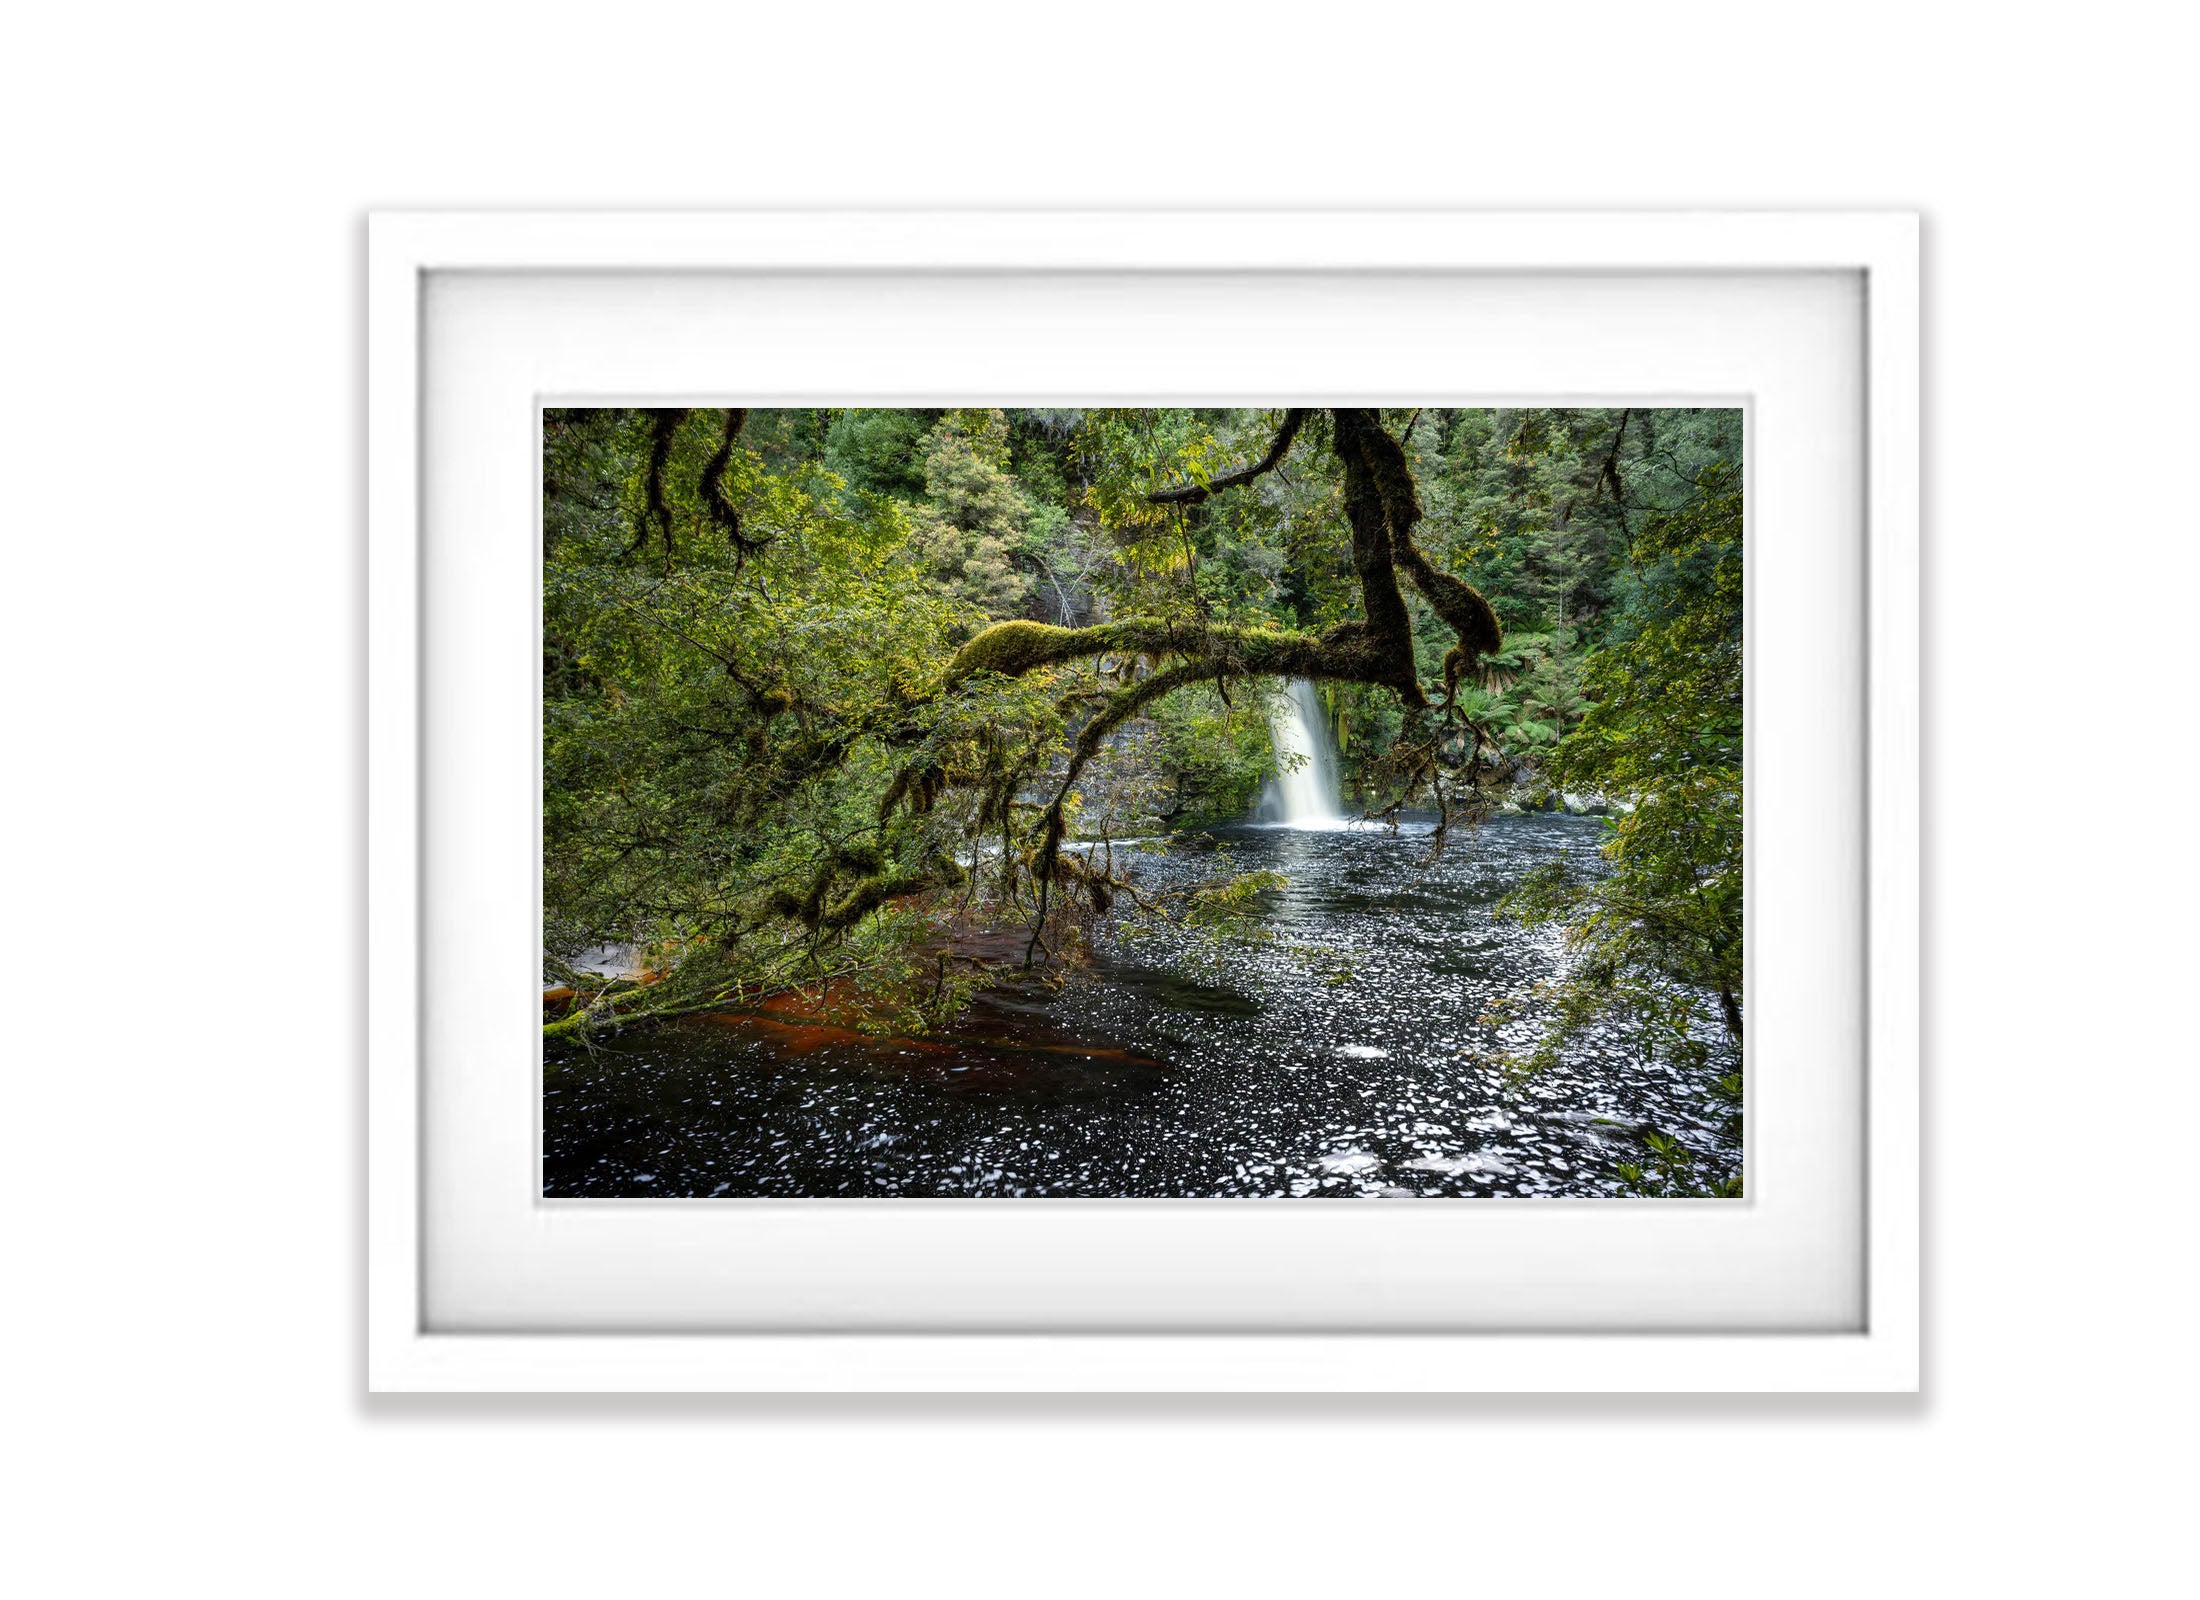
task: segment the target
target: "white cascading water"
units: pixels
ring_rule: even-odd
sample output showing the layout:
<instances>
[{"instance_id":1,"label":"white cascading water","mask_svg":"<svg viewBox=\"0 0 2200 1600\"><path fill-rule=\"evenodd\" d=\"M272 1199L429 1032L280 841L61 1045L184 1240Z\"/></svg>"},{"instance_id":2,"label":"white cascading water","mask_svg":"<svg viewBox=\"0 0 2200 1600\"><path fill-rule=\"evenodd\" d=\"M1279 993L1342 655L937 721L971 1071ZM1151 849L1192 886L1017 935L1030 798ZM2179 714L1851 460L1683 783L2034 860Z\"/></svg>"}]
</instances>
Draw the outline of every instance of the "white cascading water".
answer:
<instances>
[{"instance_id":1,"label":"white cascading water","mask_svg":"<svg viewBox=\"0 0 2200 1600\"><path fill-rule=\"evenodd\" d=\"M1344 820L1337 798L1338 791L1330 738L1311 680L1292 679L1283 697L1273 703L1271 714L1272 737L1281 769L1271 797L1274 803L1272 820L1294 827L1333 827Z\"/></svg>"}]
</instances>

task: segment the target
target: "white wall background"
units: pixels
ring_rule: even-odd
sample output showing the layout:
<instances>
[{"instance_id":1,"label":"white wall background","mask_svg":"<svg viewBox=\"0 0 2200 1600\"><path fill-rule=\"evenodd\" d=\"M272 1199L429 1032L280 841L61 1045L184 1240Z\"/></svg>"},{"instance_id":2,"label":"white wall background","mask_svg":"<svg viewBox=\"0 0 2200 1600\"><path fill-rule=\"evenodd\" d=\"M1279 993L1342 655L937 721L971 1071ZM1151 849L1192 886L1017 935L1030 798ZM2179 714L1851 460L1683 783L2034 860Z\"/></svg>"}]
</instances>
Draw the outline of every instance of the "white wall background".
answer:
<instances>
[{"instance_id":1,"label":"white wall background","mask_svg":"<svg viewBox=\"0 0 2200 1600\"><path fill-rule=\"evenodd\" d=\"M7 962L0 1146L9 1290L0 1576L15 1593L1276 1593L1336 1588L1527 1593L2164 1592L2176 1526L2191 1515L2193 1094L2190 771L2196 471L2189 12L2158 7L1530 5L961 7L619 6L37 7L10 18L0 104L4 658ZM829 202L1913 205L1926 213L1928 1390L1916 1401L757 1402L685 1399L367 1403L359 1358L360 215L370 206Z\"/></svg>"}]
</instances>

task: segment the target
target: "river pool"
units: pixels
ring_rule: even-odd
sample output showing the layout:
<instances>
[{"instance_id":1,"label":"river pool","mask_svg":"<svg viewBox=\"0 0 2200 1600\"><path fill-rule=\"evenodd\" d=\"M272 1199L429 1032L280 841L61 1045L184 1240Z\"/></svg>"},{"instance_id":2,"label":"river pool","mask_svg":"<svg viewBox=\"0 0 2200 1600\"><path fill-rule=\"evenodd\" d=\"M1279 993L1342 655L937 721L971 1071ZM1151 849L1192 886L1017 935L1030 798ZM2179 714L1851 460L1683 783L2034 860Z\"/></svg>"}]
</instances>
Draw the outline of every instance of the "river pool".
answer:
<instances>
[{"instance_id":1,"label":"river pool","mask_svg":"<svg viewBox=\"0 0 2200 1600\"><path fill-rule=\"evenodd\" d=\"M1267 942L1223 944L1171 926L1134 937L1112 923L1095 932L1092 962L1058 985L1018 978L982 993L945 1039L879 1039L784 1018L698 1018L630 1033L561 1063L544 1092L544 1183L547 1196L1053 1196L1236 1197L1599 1196L1629 1192L1620 1165L1644 1161L1647 1133L1679 1141L1693 1177L1711 1183L1741 1170L1741 1118L1714 1081L1728 1067L1641 1060L1615 1033L1592 1038L1562 1066L1520 1082L1495 1062L1507 1043L1483 1017L1488 1004L1562 970L1557 934L1496 918L1494 902L1532 866L1557 857L1596 871L1600 821L1557 813L1499 817L1454 839L1428 866L1428 827L1227 828L1134 858L1142 881L1160 889L1232 872L1272 870L1289 880L1267 903Z\"/></svg>"}]
</instances>

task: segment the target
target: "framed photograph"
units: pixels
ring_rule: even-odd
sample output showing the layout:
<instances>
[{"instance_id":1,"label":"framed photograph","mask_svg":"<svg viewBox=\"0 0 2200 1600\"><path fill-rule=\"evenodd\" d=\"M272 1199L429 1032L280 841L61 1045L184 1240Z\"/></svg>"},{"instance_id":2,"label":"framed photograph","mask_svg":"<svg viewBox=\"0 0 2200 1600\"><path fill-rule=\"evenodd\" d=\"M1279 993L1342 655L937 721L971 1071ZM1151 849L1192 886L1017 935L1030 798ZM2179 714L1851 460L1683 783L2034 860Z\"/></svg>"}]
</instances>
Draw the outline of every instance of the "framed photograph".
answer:
<instances>
[{"instance_id":1,"label":"framed photograph","mask_svg":"<svg viewBox=\"0 0 2200 1600\"><path fill-rule=\"evenodd\" d=\"M370 806L369 1383L376 1390L1907 1390L1917 1384L1917 225L1909 214L911 213L378 214L369 227Z\"/></svg>"}]
</instances>

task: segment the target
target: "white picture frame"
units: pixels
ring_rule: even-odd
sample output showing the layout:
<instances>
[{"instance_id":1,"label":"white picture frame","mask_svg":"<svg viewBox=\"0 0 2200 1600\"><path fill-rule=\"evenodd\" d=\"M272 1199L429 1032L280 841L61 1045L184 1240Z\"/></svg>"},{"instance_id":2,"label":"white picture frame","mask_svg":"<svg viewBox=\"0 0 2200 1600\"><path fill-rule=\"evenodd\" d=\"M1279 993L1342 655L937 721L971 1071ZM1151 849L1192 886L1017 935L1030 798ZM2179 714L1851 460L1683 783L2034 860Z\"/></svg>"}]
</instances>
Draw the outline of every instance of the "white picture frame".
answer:
<instances>
[{"instance_id":1,"label":"white picture frame","mask_svg":"<svg viewBox=\"0 0 2200 1600\"><path fill-rule=\"evenodd\" d=\"M1909 213L1738 214L789 212L642 214L377 214L369 227L369 905L368 1386L380 1390L1325 1390L1532 1391L1912 1390L1919 1380L1918 1121L1917 224ZM1858 1321L1838 1331L1770 1331L1670 1318L1630 1332L1497 1327L1339 1331L1308 1321L1105 1329L1070 1325L896 1326L863 1315L709 1332L666 1319L623 1320L614 1304L565 1328L432 1319L429 1232L445 1214L425 1202L423 916L447 866L424 851L425 696L439 691L423 674L426 508L423 358L429 288L440 275L613 275L630 280L744 274L786 283L859 274L879 283L957 275L1127 281L1297 274L1336 279L1398 275L1658 281L1704 275L1840 274L1860 286L1862 510L1862 965ZM661 1228L672 1265L676 1224L661 1208L618 1248L649 1254L648 1230ZM861 1230L864 1202L826 1202ZM1274 1227L1301 1228L1305 1209L1284 1205Z\"/></svg>"}]
</instances>

